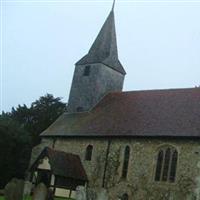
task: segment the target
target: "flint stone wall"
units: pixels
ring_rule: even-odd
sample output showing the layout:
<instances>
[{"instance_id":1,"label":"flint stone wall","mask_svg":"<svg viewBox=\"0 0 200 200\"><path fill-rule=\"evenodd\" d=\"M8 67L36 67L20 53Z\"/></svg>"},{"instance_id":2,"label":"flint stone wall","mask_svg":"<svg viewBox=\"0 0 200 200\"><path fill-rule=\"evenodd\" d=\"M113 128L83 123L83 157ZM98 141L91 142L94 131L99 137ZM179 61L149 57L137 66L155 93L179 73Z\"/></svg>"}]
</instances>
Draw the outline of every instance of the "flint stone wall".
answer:
<instances>
[{"instance_id":1,"label":"flint stone wall","mask_svg":"<svg viewBox=\"0 0 200 200\"><path fill-rule=\"evenodd\" d=\"M166 199L175 200L179 199L184 200L200 200L200 140L182 139L147 139L143 138L131 139L120 138L120 139L115 138L111 140L110 151L108 159L108 163L105 180L105 186L108 191L109 199L112 200L120 199L123 194L127 193L130 200L162 200ZM55 145L55 149L73 153L79 155L81 159L89 179L89 188L97 188L102 187L106 156L106 151L108 144L108 139L76 138L70 138L66 139L57 139ZM175 183L155 182L154 179L157 152L159 148L164 145L168 145L173 146L177 149L178 153L177 174ZM130 158L127 179L121 179L124 151L127 144L130 148ZM92 161L85 161L85 149L89 144L93 145Z\"/></svg>"}]
</instances>

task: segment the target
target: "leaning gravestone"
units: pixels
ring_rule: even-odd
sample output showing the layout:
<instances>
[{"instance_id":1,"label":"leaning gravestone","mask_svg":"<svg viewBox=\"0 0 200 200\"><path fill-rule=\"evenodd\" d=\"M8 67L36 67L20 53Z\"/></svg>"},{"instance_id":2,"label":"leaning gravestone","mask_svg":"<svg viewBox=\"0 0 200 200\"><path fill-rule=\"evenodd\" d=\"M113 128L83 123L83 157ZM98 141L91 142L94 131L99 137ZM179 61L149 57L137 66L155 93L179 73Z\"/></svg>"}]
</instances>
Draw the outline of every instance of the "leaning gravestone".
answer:
<instances>
[{"instance_id":1,"label":"leaning gravestone","mask_svg":"<svg viewBox=\"0 0 200 200\"><path fill-rule=\"evenodd\" d=\"M23 198L23 197L24 181L22 180L18 180L20 179L13 178L5 187L4 192L5 200L22 200Z\"/></svg>"},{"instance_id":2,"label":"leaning gravestone","mask_svg":"<svg viewBox=\"0 0 200 200\"><path fill-rule=\"evenodd\" d=\"M76 198L74 199L79 200L86 200L86 190L84 186L78 186L76 189Z\"/></svg>"},{"instance_id":3,"label":"leaning gravestone","mask_svg":"<svg viewBox=\"0 0 200 200\"><path fill-rule=\"evenodd\" d=\"M39 183L35 189L34 188L33 194L33 198L31 199L36 200L46 200L47 194L47 190L46 186L42 183L40 183L40 185Z\"/></svg>"}]
</instances>

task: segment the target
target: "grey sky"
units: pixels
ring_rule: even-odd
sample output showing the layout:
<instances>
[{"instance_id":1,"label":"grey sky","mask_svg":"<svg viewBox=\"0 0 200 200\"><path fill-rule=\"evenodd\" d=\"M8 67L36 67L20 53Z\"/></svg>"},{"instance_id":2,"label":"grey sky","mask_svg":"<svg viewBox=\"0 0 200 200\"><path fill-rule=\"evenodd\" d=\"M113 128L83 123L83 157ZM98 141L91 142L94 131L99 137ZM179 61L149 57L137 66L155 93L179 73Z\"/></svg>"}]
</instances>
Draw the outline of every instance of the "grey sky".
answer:
<instances>
[{"instance_id":1,"label":"grey sky","mask_svg":"<svg viewBox=\"0 0 200 200\"><path fill-rule=\"evenodd\" d=\"M3 2L2 13L3 52L2 67L3 75L2 85L3 91L1 109L8 111L14 106L25 103L30 106L30 103L46 93L50 93L56 96L64 97L63 101L67 102L74 68L74 63L86 54L104 22L112 6L112 1L77 1L63 2L59 1L51 3L47 1L34 2L29 0L16 2L7 0ZM124 86L124 90L137 90L167 88L182 88L193 87L200 84L200 1L181 2L181 1L168 2L164 1L157 2L147 1L117 1L115 8L115 16L118 44L119 57L127 73Z\"/></svg>"}]
</instances>

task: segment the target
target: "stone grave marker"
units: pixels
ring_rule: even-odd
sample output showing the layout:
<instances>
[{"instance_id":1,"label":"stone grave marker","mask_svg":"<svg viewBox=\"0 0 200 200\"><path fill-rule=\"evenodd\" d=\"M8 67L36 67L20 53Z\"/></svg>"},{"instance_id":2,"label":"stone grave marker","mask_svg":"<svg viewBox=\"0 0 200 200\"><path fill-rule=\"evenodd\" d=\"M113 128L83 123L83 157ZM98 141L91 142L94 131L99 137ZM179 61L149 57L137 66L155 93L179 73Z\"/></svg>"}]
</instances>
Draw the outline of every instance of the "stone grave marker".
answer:
<instances>
[{"instance_id":1,"label":"stone grave marker","mask_svg":"<svg viewBox=\"0 0 200 200\"><path fill-rule=\"evenodd\" d=\"M24 186L23 195L25 199L26 199L30 196L32 188L32 183L28 181L26 181L24 182Z\"/></svg>"},{"instance_id":2,"label":"stone grave marker","mask_svg":"<svg viewBox=\"0 0 200 200\"><path fill-rule=\"evenodd\" d=\"M97 192L97 200L108 200L108 195L106 190L102 188Z\"/></svg>"},{"instance_id":3,"label":"stone grave marker","mask_svg":"<svg viewBox=\"0 0 200 200\"><path fill-rule=\"evenodd\" d=\"M18 179L14 178L5 186L4 193L5 200L22 200L23 198L24 182L25 181Z\"/></svg>"},{"instance_id":4,"label":"stone grave marker","mask_svg":"<svg viewBox=\"0 0 200 200\"><path fill-rule=\"evenodd\" d=\"M84 186L78 186L76 189L76 200L87 200L86 197L86 190Z\"/></svg>"},{"instance_id":5,"label":"stone grave marker","mask_svg":"<svg viewBox=\"0 0 200 200\"><path fill-rule=\"evenodd\" d=\"M45 185L46 184L41 183L37 185L33 192L33 196L32 200L46 200L47 196L47 189Z\"/></svg>"}]
</instances>

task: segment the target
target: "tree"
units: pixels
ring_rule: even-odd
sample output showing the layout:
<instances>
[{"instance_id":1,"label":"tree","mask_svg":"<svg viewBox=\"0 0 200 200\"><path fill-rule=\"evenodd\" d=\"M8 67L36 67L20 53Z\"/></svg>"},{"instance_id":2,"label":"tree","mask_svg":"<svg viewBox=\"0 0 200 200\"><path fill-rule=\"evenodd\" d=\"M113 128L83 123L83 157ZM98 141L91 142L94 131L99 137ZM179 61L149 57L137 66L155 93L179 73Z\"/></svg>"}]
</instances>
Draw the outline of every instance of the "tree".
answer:
<instances>
[{"instance_id":1,"label":"tree","mask_svg":"<svg viewBox=\"0 0 200 200\"><path fill-rule=\"evenodd\" d=\"M39 98L39 99L32 103L30 108L29 108L25 105L21 106L20 104L17 108L12 108L12 112L9 114L11 118L19 122L25 129L26 130L31 133L32 137L32 145L37 145L40 141L39 134L43 131L49 126L65 111L66 111L66 104L62 102L61 103L61 98L57 97L58 98L54 98L52 94L48 94L46 95Z\"/></svg>"},{"instance_id":2,"label":"tree","mask_svg":"<svg viewBox=\"0 0 200 200\"><path fill-rule=\"evenodd\" d=\"M28 107L24 104L25 105L20 105L16 108L12 108L12 111L7 113L3 112L0 116L0 188L4 187L5 185L12 177L23 178L28 166L29 161L32 147L36 145L40 142L40 133L46 129L51 124L66 110L66 103L61 102L61 98L54 98L52 94L48 94L41 97L37 100L32 103L30 107Z\"/></svg>"},{"instance_id":3,"label":"tree","mask_svg":"<svg viewBox=\"0 0 200 200\"><path fill-rule=\"evenodd\" d=\"M24 177L24 173L27 168L31 150L31 138L29 133L22 128L20 124L13 120L9 117L5 115L1 115L3 116L0 116L0 178L0 188L3 188L8 181L13 177L22 178Z\"/></svg>"}]
</instances>

